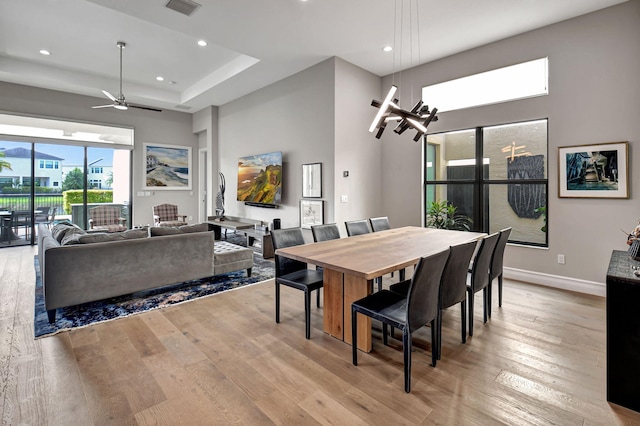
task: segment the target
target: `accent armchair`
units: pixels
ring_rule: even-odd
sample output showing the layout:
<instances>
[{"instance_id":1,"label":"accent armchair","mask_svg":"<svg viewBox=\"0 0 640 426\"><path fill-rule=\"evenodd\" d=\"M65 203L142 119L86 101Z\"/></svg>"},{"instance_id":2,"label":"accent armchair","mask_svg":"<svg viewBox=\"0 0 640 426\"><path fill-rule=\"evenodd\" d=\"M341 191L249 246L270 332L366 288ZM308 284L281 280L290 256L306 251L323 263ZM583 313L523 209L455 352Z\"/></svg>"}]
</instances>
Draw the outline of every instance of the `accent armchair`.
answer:
<instances>
[{"instance_id":1,"label":"accent armchair","mask_svg":"<svg viewBox=\"0 0 640 426\"><path fill-rule=\"evenodd\" d=\"M90 209L89 212L90 219L89 220L89 226L91 230L97 230L109 232L119 232L127 230L125 218L121 217L121 207L112 205L102 205Z\"/></svg>"},{"instance_id":2,"label":"accent armchair","mask_svg":"<svg viewBox=\"0 0 640 426\"><path fill-rule=\"evenodd\" d=\"M186 219L186 215L182 215L178 213L178 206L171 204L165 204L167 203L153 206L154 225L162 227L174 227L178 226L187 225Z\"/></svg>"}]
</instances>

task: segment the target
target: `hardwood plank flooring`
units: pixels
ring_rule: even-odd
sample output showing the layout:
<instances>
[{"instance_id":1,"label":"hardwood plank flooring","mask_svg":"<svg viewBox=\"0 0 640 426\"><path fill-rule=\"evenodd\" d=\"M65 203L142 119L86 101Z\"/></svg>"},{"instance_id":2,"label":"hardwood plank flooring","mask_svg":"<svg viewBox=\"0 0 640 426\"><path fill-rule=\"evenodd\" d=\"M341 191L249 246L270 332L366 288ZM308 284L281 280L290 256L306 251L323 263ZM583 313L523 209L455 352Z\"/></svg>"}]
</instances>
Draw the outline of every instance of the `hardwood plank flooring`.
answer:
<instances>
[{"instance_id":1,"label":"hardwood plank flooring","mask_svg":"<svg viewBox=\"0 0 640 426\"><path fill-rule=\"evenodd\" d=\"M460 344L460 314L457 306L444 313L443 354L435 369L430 364L430 333L427 327L416 333L412 369L412 393L403 392L402 342L391 338L389 347L382 345L380 326L374 321L373 352L359 354L359 366L351 365L351 347L322 332L322 309L312 308L312 339L304 339L303 293L282 287L281 324L274 322L274 289L271 281L151 312L33 340L33 302L34 294L33 247L0 248L0 416L2 424L61 425L79 424L158 425L269 425L315 424L368 425L640 425L640 413L606 402L606 312L603 298L505 280L504 305L499 309L494 299L492 318L483 325L481 308L476 312L475 335L464 344Z\"/></svg>"}]
</instances>

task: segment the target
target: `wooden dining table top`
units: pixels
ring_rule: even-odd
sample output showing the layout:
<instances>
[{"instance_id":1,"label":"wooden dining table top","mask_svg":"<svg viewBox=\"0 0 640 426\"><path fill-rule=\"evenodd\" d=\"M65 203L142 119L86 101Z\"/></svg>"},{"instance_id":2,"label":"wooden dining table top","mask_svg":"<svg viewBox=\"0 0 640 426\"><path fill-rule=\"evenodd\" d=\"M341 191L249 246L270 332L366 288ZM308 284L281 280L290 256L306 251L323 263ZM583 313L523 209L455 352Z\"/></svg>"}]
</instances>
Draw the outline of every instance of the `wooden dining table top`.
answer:
<instances>
[{"instance_id":1,"label":"wooden dining table top","mask_svg":"<svg viewBox=\"0 0 640 426\"><path fill-rule=\"evenodd\" d=\"M369 280L394 271L416 264L420 258L434 254L451 246L479 239L485 236L485 233L445 230L412 226L408 226L344 238L277 249L275 254Z\"/></svg>"}]
</instances>

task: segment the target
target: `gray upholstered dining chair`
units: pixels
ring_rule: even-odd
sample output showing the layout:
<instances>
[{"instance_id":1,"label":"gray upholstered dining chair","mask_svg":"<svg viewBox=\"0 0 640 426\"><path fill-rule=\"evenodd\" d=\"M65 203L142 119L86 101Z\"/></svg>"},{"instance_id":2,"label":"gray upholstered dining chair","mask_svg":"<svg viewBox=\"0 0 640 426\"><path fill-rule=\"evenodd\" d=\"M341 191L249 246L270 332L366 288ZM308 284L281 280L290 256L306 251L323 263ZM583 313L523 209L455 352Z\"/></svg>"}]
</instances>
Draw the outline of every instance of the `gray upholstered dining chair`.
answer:
<instances>
[{"instance_id":1,"label":"gray upholstered dining chair","mask_svg":"<svg viewBox=\"0 0 640 426\"><path fill-rule=\"evenodd\" d=\"M482 239L474 260L471 270L468 274L467 285L467 290L469 331L469 335L473 337L474 307L474 294L483 289L483 322L486 323L489 310L489 300L490 270L493 253L500 234L496 232Z\"/></svg>"},{"instance_id":2,"label":"gray upholstered dining chair","mask_svg":"<svg viewBox=\"0 0 640 426\"><path fill-rule=\"evenodd\" d=\"M347 233L349 237L371 233L369 226L368 220L362 219L363 220L345 221L345 226ZM382 277L377 277L376 281L378 285L378 291L382 290L383 281Z\"/></svg>"},{"instance_id":3,"label":"gray upholstered dining chair","mask_svg":"<svg viewBox=\"0 0 640 426\"><path fill-rule=\"evenodd\" d=\"M467 329L466 310L467 288L466 284L467 278L467 269L474 254L477 245L477 241L473 241L456 245L450 247L450 253L443 271L440 286L438 309L438 323L437 321L438 332L437 351L438 359L441 359L442 335L442 318L443 310L460 303L461 317L461 339L462 343L466 343ZM408 292L410 281L408 280L390 286L390 290L406 296Z\"/></svg>"},{"instance_id":4,"label":"gray upholstered dining chair","mask_svg":"<svg viewBox=\"0 0 640 426\"><path fill-rule=\"evenodd\" d=\"M388 217L384 216L385 217L380 217L370 218L369 221L371 228L373 232L377 232L391 229L391 226ZM405 281L405 269L401 269L399 272L399 281ZM391 272L391 277L393 277L395 273Z\"/></svg>"},{"instance_id":5,"label":"gray upholstered dining chair","mask_svg":"<svg viewBox=\"0 0 640 426\"><path fill-rule=\"evenodd\" d=\"M380 217L370 218L369 221L373 232L377 232L385 230L391 229L390 223L388 217L384 216L386 217Z\"/></svg>"},{"instance_id":6,"label":"gray upholstered dining chair","mask_svg":"<svg viewBox=\"0 0 640 426\"><path fill-rule=\"evenodd\" d=\"M310 306L311 292L317 291L317 307L320 307L320 290L323 286L323 272L320 270L312 270L307 268L307 263L302 262L275 254L275 317L276 323L280 323L280 285L283 285L304 291L305 309L305 333L306 339L310 339ZM287 229L271 230L271 236L274 250L305 244L301 228L289 228Z\"/></svg>"},{"instance_id":7,"label":"gray upholstered dining chair","mask_svg":"<svg viewBox=\"0 0 640 426\"><path fill-rule=\"evenodd\" d=\"M500 231L498 241L494 250L490 270L490 295L492 292L492 284L495 279L498 278L498 297L499 307L502 307L503 284L503 261L505 248L509 238L512 228L508 227ZM489 305L489 316L491 313L491 302Z\"/></svg>"},{"instance_id":8,"label":"gray upholstered dining chair","mask_svg":"<svg viewBox=\"0 0 640 426\"><path fill-rule=\"evenodd\" d=\"M403 333L404 376L405 392L410 392L412 340L412 333L429 323L431 327L431 341L432 365L436 367L437 357L438 328L436 324L438 316L438 297L442 273L450 251L448 249L425 258L421 258L417 265L410 283L407 296L387 290L383 290L360 299L352 303L351 311L352 317L352 351L353 365L357 365L357 322L358 314L365 315L382 322L383 328L383 344L388 345L388 326L399 328Z\"/></svg>"},{"instance_id":9,"label":"gray upholstered dining chair","mask_svg":"<svg viewBox=\"0 0 640 426\"><path fill-rule=\"evenodd\" d=\"M314 242L318 242L323 241L332 240L341 238L337 225L334 223L332 224L312 225L311 228Z\"/></svg>"},{"instance_id":10,"label":"gray upholstered dining chair","mask_svg":"<svg viewBox=\"0 0 640 426\"><path fill-rule=\"evenodd\" d=\"M370 233L371 231L369 228L368 222L365 218L361 220L345 221L345 226L348 237L359 235Z\"/></svg>"}]
</instances>

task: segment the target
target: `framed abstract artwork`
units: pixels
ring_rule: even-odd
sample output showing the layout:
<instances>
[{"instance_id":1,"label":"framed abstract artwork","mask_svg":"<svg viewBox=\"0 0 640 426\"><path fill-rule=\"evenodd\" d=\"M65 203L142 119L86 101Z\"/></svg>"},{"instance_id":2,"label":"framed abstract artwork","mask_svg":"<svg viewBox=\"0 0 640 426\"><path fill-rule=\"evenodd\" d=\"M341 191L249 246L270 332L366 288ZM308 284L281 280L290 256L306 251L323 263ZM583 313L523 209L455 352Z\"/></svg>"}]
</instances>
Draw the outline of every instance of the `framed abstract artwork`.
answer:
<instances>
[{"instance_id":1,"label":"framed abstract artwork","mask_svg":"<svg viewBox=\"0 0 640 426\"><path fill-rule=\"evenodd\" d=\"M598 144L558 147L558 174L559 178L558 187L558 197L563 198L629 198L628 165L628 142L615 142Z\"/></svg>"},{"instance_id":2,"label":"framed abstract artwork","mask_svg":"<svg viewBox=\"0 0 640 426\"><path fill-rule=\"evenodd\" d=\"M145 143L144 146L145 176L144 189L149 190L191 190L193 170L192 163L192 147Z\"/></svg>"},{"instance_id":3,"label":"framed abstract artwork","mask_svg":"<svg viewBox=\"0 0 640 426\"><path fill-rule=\"evenodd\" d=\"M308 198L322 198L322 163L313 163L311 164L303 164L302 167L303 185L302 196Z\"/></svg>"},{"instance_id":4,"label":"framed abstract artwork","mask_svg":"<svg viewBox=\"0 0 640 426\"><path fill-rule=\"evenodd\" d=\"M301 227L304 228L310 229L312 225L316 225L323 224L323 200L300 200L300 217Z\"/></svg>"}]
</instances>

